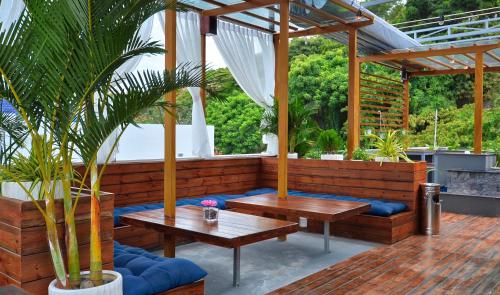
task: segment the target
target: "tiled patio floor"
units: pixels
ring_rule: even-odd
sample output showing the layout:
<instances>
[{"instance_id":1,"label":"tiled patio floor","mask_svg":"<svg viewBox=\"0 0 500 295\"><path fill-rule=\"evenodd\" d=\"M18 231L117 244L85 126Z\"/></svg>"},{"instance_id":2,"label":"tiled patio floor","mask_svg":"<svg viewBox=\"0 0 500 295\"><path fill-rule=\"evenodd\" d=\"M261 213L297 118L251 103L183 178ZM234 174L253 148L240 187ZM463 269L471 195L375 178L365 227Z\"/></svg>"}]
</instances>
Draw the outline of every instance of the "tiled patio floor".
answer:
<instances>
[{"instance_id":1,"label":"tiled patio floor","mask_svg":"<svg viewBox=\"0 0 500 295\"><path fill-rule=\"evenodd\" d=\"M334 265L273 292L272 295L293 294L411 294L500 294L500 218L483 217L445 213L442 219L440 237L413 236L393 245L375 248Z\"/></svg>"}]
</instances>

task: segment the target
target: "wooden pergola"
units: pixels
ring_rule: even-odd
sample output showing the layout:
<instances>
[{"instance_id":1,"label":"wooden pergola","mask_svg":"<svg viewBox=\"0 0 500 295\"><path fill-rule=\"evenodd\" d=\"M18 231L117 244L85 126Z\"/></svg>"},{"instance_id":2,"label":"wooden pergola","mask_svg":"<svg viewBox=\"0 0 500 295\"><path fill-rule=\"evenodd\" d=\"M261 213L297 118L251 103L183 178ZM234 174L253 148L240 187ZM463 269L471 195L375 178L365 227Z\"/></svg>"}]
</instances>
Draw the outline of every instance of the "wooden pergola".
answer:
<instances>
[{"instance_id":1,"label":"wooden pergola","mask_svg":"<svg viewBox=\"0 0 500 295\"><path fill-rule=\"evenodd\" d=\"M437 56L441 51L392 53L363 57L359 57L359 42L358 33L361 28L373 24L374 16L341 0L327 0L327 4L335 9L320 9L297 0L205 0L189 3L188 8L199 13L201 18L201 29L202 63L206 62L206 37L208 18L216 18L252 29L274 34L275 54L275 95L279 100L279 125L278 186L278 197L283 198L287 197L288 111L288 56L289 38L346 32L348 36L349 58L348 130L348 159L359 145L360 135L360 68L361 62L377 62L391 67L395 64L402 69L413 69L411 75L444 74L439 67L426 66L420 65L416 62L410 63L406 68L407 59L414 60L411 56L416 58ZM175 116L165 115L164 212L166 217L175 217L176 187ZM165 65L167 70L173 70L176 66L176 11L166 10L165 33L166 46ZM460 48L444 51L447 55L491 50L494 45L482 46L466 49ZM476 71L478 77L476 85L477 99L482 101L482 79L483 67L479 66ZM165 257L175 257L175 240L165 240ZM167 94L165 99L173 104L176 100L176 94L172 92ZM482 103L476 106L478 114L482 111ZM483 65L483 59L476 58L475 63ZM203 106L206 98L204 91L201 91ZM307 16L295 11L307 11ZM471 69L456 69L456 71L471 71ZM175 115L175 109L170 109L171 113ZM479 115L477 125L481 125ZM481 137L479 132L476 139Z\"/></svg>"},{"instance_id":2,"label":"wooden pergola","mask_svg":"<svg viewBox=\"0 0 500 295\"><path fill-rule=\"evenodd\" d=\"M444 75L467 74L474 74L475 78L474 89L474 100L475 104L474 121L474 153L478 154L482 154L483 85L485 72L496 72L500 71L500 57L496 54L500 53L500 43L495 39L487 42L469 44L465 43L461 45L444 45L426 46L416 49L397 50L397 51L368 56L360 57L358 59L360 63L376 62L405 73L402 77L403 89L403 128L408 130L409 102L409 85L408 81L410 77ZM354 122L354 124L359 124L359 122Z\"/></svg>"}]
</instances>

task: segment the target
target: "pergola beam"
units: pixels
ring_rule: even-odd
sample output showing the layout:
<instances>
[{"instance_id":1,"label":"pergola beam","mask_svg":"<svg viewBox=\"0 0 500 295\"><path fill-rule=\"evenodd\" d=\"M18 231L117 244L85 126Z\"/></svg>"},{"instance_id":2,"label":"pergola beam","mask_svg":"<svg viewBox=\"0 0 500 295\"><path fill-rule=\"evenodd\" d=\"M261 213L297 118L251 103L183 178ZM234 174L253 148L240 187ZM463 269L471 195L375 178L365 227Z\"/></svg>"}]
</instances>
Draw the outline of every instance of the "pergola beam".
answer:
<instances>
[{"instance_id":1,"label":"pergola beam","mask_svg":"<svg viewBox=\"0 0 500 295\"><path fill-rule=\"evenodd\" d=\"M204 10L202 13L203 16L216 16L234 13L236 13L258 8L270 6L276 4L280 2L280 0L254 0L251 2L244 2L232 5L228 5L226 6L208 10Z\"/></svg>"},{"instance_id":2,"label":"pergola beam","mask_svg":"<svg viewBox=\"0 0 500 295\"><path fill-rule=\"evenodd\" d=\"M393 53L381 54L362 57L358 57L360 62L386 61L395 60L401 60L410 59L431 57L435 56L450 55L472 53L482 52L491 50L499 47L500 46L497 42L496 44L478 45L469 46L465 47L455 47L444 49L440 49L421 51L412 51Z\"/></svg>"},{"instance_id":3,"label":"pergola beam","mask_svg":"<svg viewBox=\"0 0 500 295\"><path fill-rule=\"evenodd\" d=\"M263 16L247 11L242 11L241 13L260 20L267 22L270 24L279 25L279 21L277 21L273 19L267 18ZM226 4L225 4L218 1L212 0L203 0L204 2L221 7L226 7L230 5ZM291 25L289 27L290 29L295 31L299 29L299 28L296 27Z\"/></svg>"},{"instance_id":4,"label":"pergola beam","mask_svg":"<svg viewBox=\"0 0 500 295\"><path fill-rule=\"evenodd\" d=\"M431 62L439 65L445 68L451 69L455 69L456 68L449 65L434 58L430 57L425 57L425 59Z\"/></svg>"},{"instance_id":5,"label":"pergola beam","mask_svg":"<svg viewBox=\"0 0 500 295\"><path fill-rule=\"evenodd\" d=\"M423 71L417 72L411 72L409 73L411 77L422 76L427 76L446 75L467 74L474 74L476 69L472 68L468 68L466 69L444 70ZM498 72L500 71L500 67L489 67L482 70L485 72Z\"/></svg>"},{"instance_id":6,"label":"pergola beam","mask_svg":"<svg viewBox=\"0 0 500 295\"><path fill-rule=\"evenodd\" d=\"M289 37L292 38L303 37L308 36L325 34L337 32L346 31L350 29L350 27L346 25L342 24L337 24L328 26L320 27L314 27L297 31L295 32L289 33Z\"/></svg>"}]
</instances>

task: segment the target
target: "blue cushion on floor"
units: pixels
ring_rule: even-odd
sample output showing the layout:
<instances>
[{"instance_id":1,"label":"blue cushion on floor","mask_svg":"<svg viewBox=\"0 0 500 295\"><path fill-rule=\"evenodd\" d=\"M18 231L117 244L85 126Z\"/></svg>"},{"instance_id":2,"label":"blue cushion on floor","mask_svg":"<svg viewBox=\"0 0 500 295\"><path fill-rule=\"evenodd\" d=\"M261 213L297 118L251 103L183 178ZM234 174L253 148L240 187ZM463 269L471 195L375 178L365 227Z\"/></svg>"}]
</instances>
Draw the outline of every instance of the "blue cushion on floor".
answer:
<instances>
[{"instance_id":1,"label":"blue cushion on floor","mask_svg":"<svg viewBox=\"0 0 500 295\"><path fill-rule=\"evenodd\" d=\"M300 191L289 190L289 194L295 196L340 200L362 202L370 203L372 207L366 214L387 217L407 210L407 206L405 203L368 198L359 198L348 196L339 196L332 194L309 193ZM216 206L220 209L226 209L225 200L234 199L262 194L276 193L276 190L271 188L262 188L260 189L252 190L240 195L212 195L204 197L181 199L176 202L176 206L191 205L201 206L201 201L206 200L216 200L218 205ZM149 204L132 206L120 208L115 208L114 215L114 219L115 225L119 225L119 216L128 213L138 212L147 210L163 208L163 203L156 203L154 204Z\"/></svg>"},{"instance_id":2,"label":"blue cushion on floor","mask_svg":"<svg viewBox=\"0 0 500 295\"><path fill-rule=\"evenodd\" d=\"M124 295L151 295L163 292L184 285L190 284L199 280L207 275L206 271L201 268L189 260L178 258L166 258L157 256L142 249L133 247L125 246L115 242L114 247L114 264L115 270L123 275L123 285Z\"/></svg>"}]
</instances>

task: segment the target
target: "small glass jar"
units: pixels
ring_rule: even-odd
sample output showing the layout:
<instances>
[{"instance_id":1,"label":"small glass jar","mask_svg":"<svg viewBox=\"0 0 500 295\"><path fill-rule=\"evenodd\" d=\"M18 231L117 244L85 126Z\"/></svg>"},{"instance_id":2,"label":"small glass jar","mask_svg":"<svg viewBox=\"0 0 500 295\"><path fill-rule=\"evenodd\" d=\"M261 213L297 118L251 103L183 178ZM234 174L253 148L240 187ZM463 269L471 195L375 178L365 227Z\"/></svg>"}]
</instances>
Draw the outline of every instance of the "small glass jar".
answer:
<instances>
[{"instance_id":1,"label":"small glass jar","mask_svg":"<svg viewBox=\"0 0 500 295\"><path fill-rule=\"evenodd\" d=\"M220 210L216 207L203 207L203 217L207 223L213 223L217 222L218 218L218 210Z\"/></svg>"}]
</instances>

